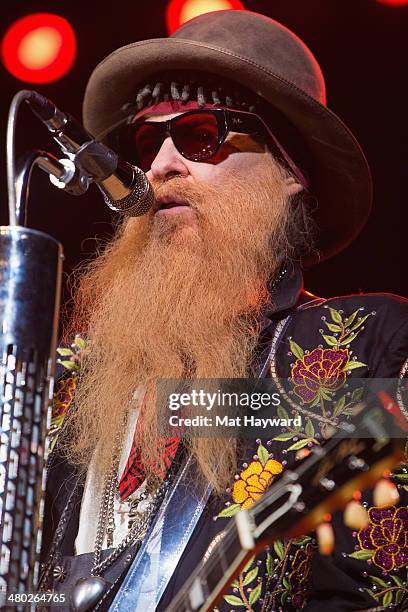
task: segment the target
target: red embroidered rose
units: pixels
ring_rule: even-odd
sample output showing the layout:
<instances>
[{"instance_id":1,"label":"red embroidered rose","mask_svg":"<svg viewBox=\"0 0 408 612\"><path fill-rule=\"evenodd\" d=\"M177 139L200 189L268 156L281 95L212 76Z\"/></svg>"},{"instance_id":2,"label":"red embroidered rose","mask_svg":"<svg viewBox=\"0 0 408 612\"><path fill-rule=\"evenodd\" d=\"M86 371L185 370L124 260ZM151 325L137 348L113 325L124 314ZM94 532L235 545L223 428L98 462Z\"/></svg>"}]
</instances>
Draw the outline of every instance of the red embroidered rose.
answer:
<instances>
[{"instance_id":1,"label":"red embroidered rose","mask_svg":"<svg viewBox=\"0 0 408 612\"><path fill-rule=\"evenodd\" d=\"M292 369L291 375L295 386L293 391L306 403L312 403L317 397L324 396L325 392L332 392L337 390L344 384L346 377L345 369L349 361L350 356L347 349L330 349L316 348L310 353L304 355L296 361Z\"/></svg>"},{"instance_id":2,"label":"red embroidered rose","mask_svg":"<svg viewBox=\"0 0 408 612\"><path fill-rule=\"evenodd\" d=\"M397 509L395 507L387 508L379 508L375 507L368 510L370 524L366 527L358 532L358 540L361 548L365 550L375 551L372 558L372 562L384 571L389 571L399 568L405 567L408 563L408 507L401 507Z\"/></svg>"}]
</instances>

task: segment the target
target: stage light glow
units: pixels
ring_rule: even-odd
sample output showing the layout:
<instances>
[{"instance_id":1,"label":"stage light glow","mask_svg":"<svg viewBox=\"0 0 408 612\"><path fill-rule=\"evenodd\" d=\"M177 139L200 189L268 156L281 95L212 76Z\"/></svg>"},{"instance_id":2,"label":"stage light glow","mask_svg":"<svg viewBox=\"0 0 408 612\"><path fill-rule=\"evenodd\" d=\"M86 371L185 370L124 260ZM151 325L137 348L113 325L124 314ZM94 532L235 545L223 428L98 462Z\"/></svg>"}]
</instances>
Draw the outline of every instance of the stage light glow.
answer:
<instances>
[{"instance_id":1,"label":"stage light glow","mask_svg":"<svg viewBox=\"0 0 408 612\"><path fill-rule=\"evenodd\" d=\"M67 20L57 15L48 13L37 13L22 18L12 24L6 32L3 38L1 48L2 61L7 70L14 76L20 80L32 83L44 83L57 80L67 73L73 65L76 54L76 41L74 32Z\"/></svg>"},{"instance_id":2,"label":"stage light glow","mask_svg":"<svg viewBox=\"0 0 408 612\"><path fill-rule=\"evenodd\" d=\"M62 39L61 34L54 29L49 27L40 27L25 35L20 44L17 51L17 56L21 63L29 69L36 70L43 69L54 62L60 50L62 43Z\"/></svg>"},{"instance_id":3,"label":"stage light glow","mask_svg":"<svg viewBox=\"0 0 408 612\"><path fill-rule=\"evenodd\" d=\"M392 6L397 7L404 6L408 6L408 0L377 0L378 3L388 6Z\"/></svg>"},{"instance_id":4,"label":"stage light glow","mask_svg":"<svg viewBox=\"0 0 408 612\"><path fill-rule=\"evenodd\" d=\"M167 27L170 34L173 32L184 23L197 16L206 13L222 10L241 9L245 8L239 0L171 0L167 6L166 15Z\"/></svg>"}]
</instances>

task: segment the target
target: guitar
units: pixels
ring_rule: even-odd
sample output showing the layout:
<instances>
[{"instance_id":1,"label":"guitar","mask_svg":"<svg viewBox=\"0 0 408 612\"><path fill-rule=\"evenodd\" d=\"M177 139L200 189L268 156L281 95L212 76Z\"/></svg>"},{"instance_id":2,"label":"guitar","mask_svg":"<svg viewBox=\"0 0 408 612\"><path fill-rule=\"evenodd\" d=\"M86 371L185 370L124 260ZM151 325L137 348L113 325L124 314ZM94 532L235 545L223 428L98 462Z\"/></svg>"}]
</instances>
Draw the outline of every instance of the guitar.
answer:
<instances>
[{"instance_id":1,"label":"guitar","mask_svg":"<svg viewBox=\"0 0 408 612\"><path fill-rule=\"evenodd\" d=\"M373 486L384 473L403 460L405 439L403 432L390 422L390 418L381 407L367 407L360 404L359 409L364 416L356 426L349 426L355 430L344 431L329 439L323 446L313 448L308 456L293 469L286 470L278 482L273 484L260 500L247 510L242 510L230 520L228 526L220 535L220 539L206 556L204 561L195 569L182 589L167 608L165 612L206 612L213 609L240 570L254 554L277 539L297 537L308 533L323 521L325 515L345 506L357 489Z\"/></svg>"}]
</instances>

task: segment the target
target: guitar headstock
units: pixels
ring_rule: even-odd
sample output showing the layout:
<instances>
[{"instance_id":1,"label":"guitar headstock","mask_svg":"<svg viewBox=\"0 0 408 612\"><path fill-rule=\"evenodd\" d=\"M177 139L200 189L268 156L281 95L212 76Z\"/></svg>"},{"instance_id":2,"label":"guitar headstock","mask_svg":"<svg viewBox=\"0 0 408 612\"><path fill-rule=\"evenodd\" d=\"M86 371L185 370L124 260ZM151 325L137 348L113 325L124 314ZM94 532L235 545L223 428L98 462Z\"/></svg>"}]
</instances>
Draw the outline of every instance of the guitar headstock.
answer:
<instances>
[{"instance_id":1,"label":"guitar headstock","mask_svg":"<svg viewBox=\"0 0 408 612\"><path fill-rule=\"evenodd\" d=\"M253 526L254 546L266 545L273 537L296 537L310 532L323 521L326 515L344 507L353 497L353 493L357 490L374 486L379 479L403 459L404 438L392 438L384 434L384 430L377 430L379 435L368 437L367 429L357 428L356 437L350 437L344 434L335 436L322 447L316 447L310 451L309 455L291 469L287 470L280 479L263 497L258 503L248 510L249 518Z\"/></svg>"},{"instance_id":2,"label":"guitar headstock","mask_svg":"<svg viewBox=\"0 0 408 612\"><path fill-rule=\"evenodd\" d=\"M194 571L184 588L168 608L166 612L206 612L212 608L226 590L232 579L254 554L277 539L296 537L310 533L324 520L325 516L345 506L353 497L354 491L372 486L386 473L403 460L406 433L383 407L371 403L367 406L361 403L355 407L353 423L344 423L323 445L314 447L305 458L285 469L279 480L274 482L264 496L251 507L236 514L202 566Z\"/></svg>"}]
</instances>

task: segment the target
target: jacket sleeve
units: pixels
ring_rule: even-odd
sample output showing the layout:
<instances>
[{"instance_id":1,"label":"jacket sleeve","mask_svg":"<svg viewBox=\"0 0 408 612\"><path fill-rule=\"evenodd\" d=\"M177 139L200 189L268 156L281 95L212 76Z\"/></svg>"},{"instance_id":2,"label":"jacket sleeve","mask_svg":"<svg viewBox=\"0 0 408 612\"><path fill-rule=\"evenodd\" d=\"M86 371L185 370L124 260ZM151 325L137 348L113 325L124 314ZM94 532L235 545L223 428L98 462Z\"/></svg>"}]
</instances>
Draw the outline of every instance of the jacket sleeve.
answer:
<instances>
[{"instance_id":1,"label":"jacket sleeve","mask_svg":"<svg viewBox=\"0 0 408 612\"><path fill-rule=\"evenodd\" d=\"M401 547L401 552L405 557L405 564L402 556L390 557L390 570L386 571L377 563L374 556L368 560L353 558L349 556L357 550L363 550L360 543L365 540L360 537L362 532L354 533L343 524L341 511L333 516L333 525L336 541L334 554L327 556L323 556L317 553L313 557L309 598L304 610L308 612L342 612L349 610L385 609L392 605L394 609L401 610L407 599L405 582L407 577L408 551L405 547ZM387 334L385 328L375 339L375 365L371 370L370 375L379 378L401 378L401 387L405 388L408 382L408 321L406 319L398 324L392 334ZM398 512L401 507L406 509L402 512L407 513L408 494L405 489L399 486L400 500L398 507L390 510L393 527L402 529L408 538L408 523L400 525ZM373 506L371 492L367 491L362 494L370 510ZM366 532L370 538L377 525L370 522ZM406 417L408 410L405 392L405 404L401 408ZM376 534L390 538L389 544L393 544L394 537L389 534ZM371 538L371 542L380 549L381 541ZM404 585L399 589L398 584Z\"/></svg>"}]
</instances>

